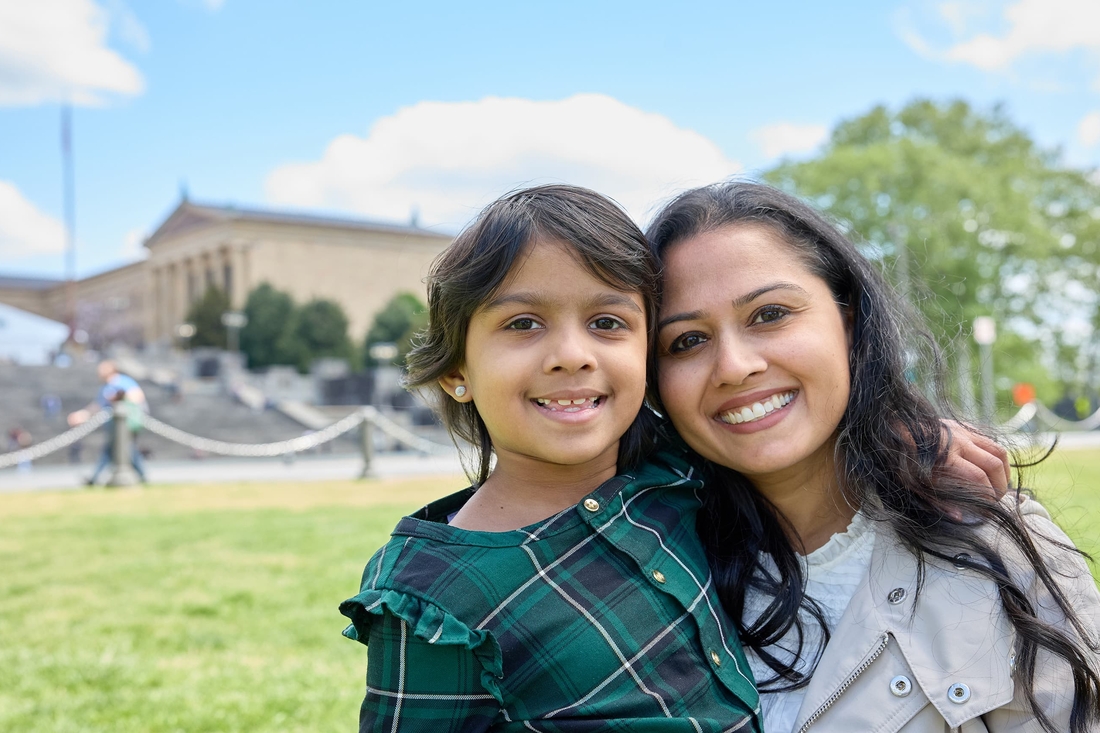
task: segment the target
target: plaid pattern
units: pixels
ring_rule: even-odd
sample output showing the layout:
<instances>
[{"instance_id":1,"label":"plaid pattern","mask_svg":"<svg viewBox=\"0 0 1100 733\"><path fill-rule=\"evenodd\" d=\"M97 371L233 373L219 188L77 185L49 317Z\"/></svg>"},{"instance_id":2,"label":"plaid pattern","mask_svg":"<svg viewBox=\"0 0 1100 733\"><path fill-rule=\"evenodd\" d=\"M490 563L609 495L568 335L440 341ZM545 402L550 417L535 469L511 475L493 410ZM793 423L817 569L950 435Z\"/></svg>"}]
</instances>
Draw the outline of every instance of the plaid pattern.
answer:
<instances>
[{"instance_id":1,"label":"plaid pattern","mask_svg":"<svg viewBox=\"0 0 1100 733\"><path fill-rule=\"evenodd\" d=\"M367 693L361 710L360 731L628 731L760 731L759 704L752 677L732 626L721 610L695 528L701 485L685 462L664 454L660 461L606 482L581 503L537 525L501 534L451 528L444 520L469 498L469 489L436 502L399 522L390 542L374 556L364 571L361 594L341 604L340 611L353 621L344 634L368 644Z\"/></svg>"}]
</instances>

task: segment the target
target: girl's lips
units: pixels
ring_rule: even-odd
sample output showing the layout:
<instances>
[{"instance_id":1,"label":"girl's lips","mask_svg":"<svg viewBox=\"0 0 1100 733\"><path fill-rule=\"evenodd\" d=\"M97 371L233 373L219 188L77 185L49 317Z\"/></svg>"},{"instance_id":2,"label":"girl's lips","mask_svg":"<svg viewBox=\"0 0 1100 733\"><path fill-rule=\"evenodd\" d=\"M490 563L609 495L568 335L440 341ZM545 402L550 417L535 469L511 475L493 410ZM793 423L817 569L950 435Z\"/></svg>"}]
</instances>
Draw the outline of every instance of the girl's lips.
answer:
<instances>
[{"instance_id":1,"label":"girl's lips","mask_svg":"<svg viewBox=\"0 0 1100 733\"><path fill-rule=\"evenodd\" d=\"M775 413L783 411L796 397L798 390L787 390L769 394L765 393L759 395L759 399L754 399L750 402L745 398L741 398L732 404L728 403L715 415L714 420L730 425L741 425L760 421Z\"/></svg>"},{"instance_id":2,"label":"girl's lips","mask_svg":"<svg viewBox=\"0 0 1100 733\"><path fill-rule=\"evenodd\" d=\"M546 411L553 412L575 413L585 410L597 409L605 399L604 395L597 396L575 397L534 398L532 401L538 406Z\"/></svg>"}]
</instances>

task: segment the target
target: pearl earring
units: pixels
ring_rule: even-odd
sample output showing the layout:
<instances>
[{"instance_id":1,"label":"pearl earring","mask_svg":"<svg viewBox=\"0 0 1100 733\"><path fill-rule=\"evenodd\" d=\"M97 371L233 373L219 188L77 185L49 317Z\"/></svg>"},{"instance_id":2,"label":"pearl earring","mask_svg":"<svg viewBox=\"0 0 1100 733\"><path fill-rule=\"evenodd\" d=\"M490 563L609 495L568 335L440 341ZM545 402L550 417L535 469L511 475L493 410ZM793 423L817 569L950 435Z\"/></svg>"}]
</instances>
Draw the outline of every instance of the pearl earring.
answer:
<instances>
[{"instance_id":1,"label":"pearl earring","mask_svg":"<svg viewBox=\"0 0 1100 733\"><path fill-rule=\"evenodd\" d=\"M460 398L465 396L467 389L464 385L460 385L455 388L455 395Z\"/></svg>"}]
</instances>

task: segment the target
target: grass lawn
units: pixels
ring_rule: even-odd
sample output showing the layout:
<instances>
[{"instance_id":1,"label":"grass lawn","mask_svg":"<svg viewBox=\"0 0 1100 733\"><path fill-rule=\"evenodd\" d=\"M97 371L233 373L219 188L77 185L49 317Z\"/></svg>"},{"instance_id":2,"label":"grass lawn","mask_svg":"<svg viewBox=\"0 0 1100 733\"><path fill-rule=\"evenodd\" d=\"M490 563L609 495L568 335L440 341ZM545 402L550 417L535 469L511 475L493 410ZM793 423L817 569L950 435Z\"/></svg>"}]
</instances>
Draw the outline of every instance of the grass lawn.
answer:
<instances>
[{"instance_id":1,"label":"grass lawn","mask_svg":"<svg viewBox=\"0 0 1100 733\"><path fill-rule=\"evenodd\" d=\"M344 623L335 606L356 592L362 566L402 514L465 484L460 477L445 479L258 485L159 486L142 490L38 493L0 496L0 731L44 732L354 731L363 687L365 648L339 636ZM1100 555L1100 450L1058 453L1032 473L1029 482L1081 547Z\"/></svg>"}]
</instances>

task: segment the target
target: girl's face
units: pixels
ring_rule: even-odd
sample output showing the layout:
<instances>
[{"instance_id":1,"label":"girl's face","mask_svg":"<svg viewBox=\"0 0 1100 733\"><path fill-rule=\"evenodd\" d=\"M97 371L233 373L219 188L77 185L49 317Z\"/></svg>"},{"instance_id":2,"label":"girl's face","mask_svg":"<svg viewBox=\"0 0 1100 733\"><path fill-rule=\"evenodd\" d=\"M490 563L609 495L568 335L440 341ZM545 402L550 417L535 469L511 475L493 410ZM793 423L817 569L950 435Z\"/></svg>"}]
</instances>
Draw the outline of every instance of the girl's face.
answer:
<instances>
[{"instance_id":1,"label":"girl's face","mask_svg":"<svg viewBox=\"0 0 1100 733\"><path fill-rule=\"evenodd\" d=\"M516 264L497 294L476 312L469 322L464 366L443 381L443 387L452 394L460 383L468 389L463 399L472 399L490 434L497 460L495 474L519 463L531 467L534 463L614 468L619 441L641 409L646 385L647 327L643 301L639 294L619 291L593 276L579 263L567 245L552 241L536 241Z\"/></svg>"},{"instance_id":2,"label":"girl's face","mask_svg":"<svg viewBox=\"0 0 1100 733\"><path fill-rule=\"evenodd\" d=\"M752 480L789 477L822 470L830 460L836 430L849 398L849 338L846 315L834 300L828 285L805 266L793 247L767 226L735 225L693 237L672 246L665 261L665 295L658 321L658 383L663 403L674 426L691 447L707 459L736 470Z\"/></svg>"}]
</instances>

